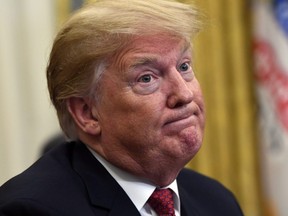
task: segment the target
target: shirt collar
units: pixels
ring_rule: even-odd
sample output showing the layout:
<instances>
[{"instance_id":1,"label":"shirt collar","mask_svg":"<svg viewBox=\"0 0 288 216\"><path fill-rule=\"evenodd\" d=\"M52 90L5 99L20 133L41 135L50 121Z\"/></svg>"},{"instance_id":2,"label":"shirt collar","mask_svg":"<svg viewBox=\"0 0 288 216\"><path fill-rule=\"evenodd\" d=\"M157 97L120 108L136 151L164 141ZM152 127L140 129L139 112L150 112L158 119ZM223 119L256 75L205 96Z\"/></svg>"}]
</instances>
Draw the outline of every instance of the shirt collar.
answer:
<instances>
[{"instance_id":1,"label":"shirt collar","mask_svg":"<svg viewBox=\"0 0 288 216\"><path fill-rule=\"evenodd\" d=\"M123 189L129 197L139 211L143 208L145 204L155 189L157 187L148 181L144 179L138 177L126 172L111 164L89 147L87 146L90 151L93 155L106 169L118 183ZM164 188L169 188L173 190L175 196L177 197L174 196L175 203L175 207L179 212L180 210L180 201L178 189L177 184L177 180L175 179L171 184Z\"/></svg>"}]
</instances>

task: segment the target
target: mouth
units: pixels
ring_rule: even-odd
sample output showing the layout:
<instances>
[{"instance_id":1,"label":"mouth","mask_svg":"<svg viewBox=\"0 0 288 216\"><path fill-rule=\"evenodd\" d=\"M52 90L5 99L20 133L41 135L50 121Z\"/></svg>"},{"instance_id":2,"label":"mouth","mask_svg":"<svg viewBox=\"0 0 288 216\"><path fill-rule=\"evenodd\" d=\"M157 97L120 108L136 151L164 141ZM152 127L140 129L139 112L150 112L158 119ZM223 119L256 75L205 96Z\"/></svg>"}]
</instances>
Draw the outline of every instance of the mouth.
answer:
<instances>
[{"instance_id":1,"label":"mouth","mask_svg":"<svg viewBox=\"0 0 288 216\"><path fill-rule=\"evenodd\" d=\"M194 108L194 109L182 111L181 112L170 115L169 118L167 118L164 124L164 126L170 124L181 121L184 121L190 118L197 117L199 116L200 110L198 108Z\"/></svg>"},{"instance_id":2,"label":"mouth","mask_svg":"<svg viewBox=\"0 0 288 216\"><path fill-rule=\"evenodd\" d=\"M164 126L167 125L175 123L182 121L184 121L188 119L194 115L195 114L184 114L186 115L182 115L174 117L168 120L166 121L168 122L165 122Z\"/></svg>"},{"instance_id":3,"label":"mouth","mask_svg":"<svg viewBox=\"0 0 288 216\"><path fill-rule=\"evenodd\" d=\"M199 123L198 119L199 115L199 112L196 108L195 110L189 111L184 112L173 115L166 120L163 126L166 130L173 132L178 132L184 129L189 127L198 125Z\"/></svg>"}]
</instances>

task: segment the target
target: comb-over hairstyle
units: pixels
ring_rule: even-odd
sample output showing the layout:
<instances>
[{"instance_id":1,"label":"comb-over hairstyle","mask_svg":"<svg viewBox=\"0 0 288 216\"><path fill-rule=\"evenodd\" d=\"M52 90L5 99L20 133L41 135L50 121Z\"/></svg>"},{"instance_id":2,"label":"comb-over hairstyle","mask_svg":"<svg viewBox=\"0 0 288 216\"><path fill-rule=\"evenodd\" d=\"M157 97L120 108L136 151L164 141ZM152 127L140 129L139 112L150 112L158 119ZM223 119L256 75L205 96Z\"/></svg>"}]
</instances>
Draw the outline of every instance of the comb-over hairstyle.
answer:
<instances>
[{"instance_id":1,"label":"comb-over hairstyle","mask_svg":"<svg viewBox=\"0 0 288 216\"><path fill-rule=\"evenodd\" d=\"M77 139L77 135L74 121L67 108L67 99L73 97L87 97L95 101L99 95L98 87L101 75L105 70L107 59L119 51L129 43L130 38L136 36L165 34L182 38L188 41L201 29L201 21L198 10L192 5L184 4L171 0L99 0L94 3L88 4L71 16L71 17L64 25L56 37L53 45L47 69L47 81L51 100L56 109L60 125L65 134L71 139Z\"/></svg>"}]
</instances>

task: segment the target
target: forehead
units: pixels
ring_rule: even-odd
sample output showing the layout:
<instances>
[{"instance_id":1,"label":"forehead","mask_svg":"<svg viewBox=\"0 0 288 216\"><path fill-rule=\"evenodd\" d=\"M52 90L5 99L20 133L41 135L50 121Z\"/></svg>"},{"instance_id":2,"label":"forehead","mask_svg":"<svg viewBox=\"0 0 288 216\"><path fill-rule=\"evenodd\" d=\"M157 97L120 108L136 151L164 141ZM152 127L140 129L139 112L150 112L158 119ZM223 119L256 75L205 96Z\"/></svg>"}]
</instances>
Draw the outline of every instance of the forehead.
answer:
<instances>
[{"instance_id":1,"label":"forehead","mask_svg":"<svg viewBox=\"0 0 288 216\"><path fill-rule=\"evenodd\" d=\"M123 69L123 67L128 67L132 64L138 63L149 60L150 61L163 59L164 55L166 57L170 56L172 58L176 58L183 53L191 50L191 43L183 38L169 35L149 35L147 36L140 36L132 38L127 45L116 54L113 58L113 64Z\"/></svg>"}]
</instances>

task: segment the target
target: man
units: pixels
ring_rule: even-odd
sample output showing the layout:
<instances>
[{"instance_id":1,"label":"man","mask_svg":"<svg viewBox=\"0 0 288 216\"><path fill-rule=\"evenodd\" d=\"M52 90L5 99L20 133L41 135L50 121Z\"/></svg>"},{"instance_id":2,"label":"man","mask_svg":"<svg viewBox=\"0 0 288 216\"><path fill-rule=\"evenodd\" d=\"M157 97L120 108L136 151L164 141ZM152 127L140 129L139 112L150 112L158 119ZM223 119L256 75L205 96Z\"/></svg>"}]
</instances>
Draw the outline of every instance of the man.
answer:
<instances>
[{"instance_id":1,"label":"man","mask_svg":"<svg viewBox=\"0 0 288 216\"><path fill-rule=\"evenodd\" d=\"M23 173L4 184L0 190L0 215L86 215L115 215L119 216L142 215L204 215L238 216L243 214L232 194L216 181L183 168L198 151L202 143L205 119L203 98L200 87L191 65L193 61L190 40L201 28L198 12L194 7L172 1L162 0L103 0L84 8L73 16L65 25L56 38L53 46L47 71L48 85L51 99L56 109L61 127L66 134L72 141L54 149L48 153Z\"/></svg>"}]
</instances>

